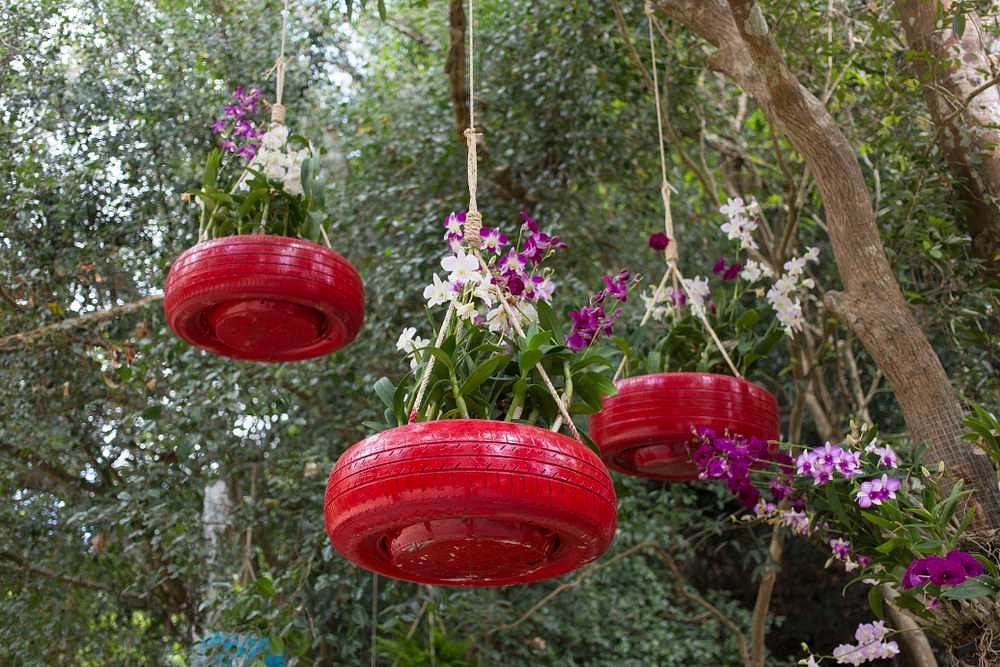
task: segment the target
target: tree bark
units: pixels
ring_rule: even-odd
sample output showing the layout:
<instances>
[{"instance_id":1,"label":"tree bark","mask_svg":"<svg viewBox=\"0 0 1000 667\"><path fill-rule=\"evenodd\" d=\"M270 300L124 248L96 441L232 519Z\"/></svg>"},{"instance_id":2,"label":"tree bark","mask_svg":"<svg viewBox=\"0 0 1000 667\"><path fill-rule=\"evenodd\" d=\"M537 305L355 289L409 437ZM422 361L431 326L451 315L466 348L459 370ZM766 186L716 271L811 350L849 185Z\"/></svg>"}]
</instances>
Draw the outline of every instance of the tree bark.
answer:
<instances>
[{"instance_id":1,"label":"tree bark","mask_svg":"<svg viewBox=\"0 0 1000 667\"><path fill-rule=\"evenodd\" d=\"M844 292L827 292L824 305L858 337L892 386L913 440L930 443L932 459L944 461L953 476L966 480L976 491L981 526L1000 526L1000 498L994 470L985 457L971 455L970 446L961 440L963 414L959 400L939 359L908 306L886 256L880 238L868 189L854 150L823 104L801 85L778 50L760 7L751 0L661 0L659 6L669 15L717 47L709 63L751 94L768 117L786 136L803 157L821 192L829 233Z\"/></svg>"},{"instance_id":2,"label":"tree bark","mask_svg":"<svg viewBox=\"0 0 1000 667\"><path fill-rule=\"evenodd\" d=\"M951 11L952 0L896 0L895 5L900 15L908 45L918 53L914 63L932 120L937 130L938 142L968 213L964 224L971 237L974 253L984 261L991 272L1000 272L1000 94L995 81L997 75L991 52L996 37L983 30L983 23L997 18L1000 8L996 2L991 3L991 15L982 17L971 11L966 14L963 34L957 36L950 25L938 28L937 18Z\"/></svg>"}]
</instances>

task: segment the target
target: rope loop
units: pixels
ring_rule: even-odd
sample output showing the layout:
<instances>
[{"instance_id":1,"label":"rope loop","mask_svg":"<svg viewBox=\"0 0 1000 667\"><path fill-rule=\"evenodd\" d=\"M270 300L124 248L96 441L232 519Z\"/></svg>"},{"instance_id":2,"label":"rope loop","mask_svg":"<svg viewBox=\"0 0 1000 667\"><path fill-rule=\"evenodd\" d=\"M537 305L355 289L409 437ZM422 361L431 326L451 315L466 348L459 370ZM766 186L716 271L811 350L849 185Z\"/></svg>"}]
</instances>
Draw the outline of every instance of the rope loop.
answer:
<instances>
[{"instance_id":1,"label":"rope loop","mask_svg":"<svg viewBox=\"0 0 1000 667\"><path fill-rule=\"evenodd\" d=\"M470 210L466 215L466 221L464 227L464 241L467 247L473 250L479 250L481 243L482 215L478 210Z\"/></svg>"},{"instance_id":2,"label":"rope loop","mask_svg":"<svg viewBox=\"0 0 1000 667\"><path fill-rule=\"evenodd\" d=\"M271 106L271 123L274 125L284 125L286 120L286 109L284 105L279 103L276 103Z\"/></svg>"}]
</instances>

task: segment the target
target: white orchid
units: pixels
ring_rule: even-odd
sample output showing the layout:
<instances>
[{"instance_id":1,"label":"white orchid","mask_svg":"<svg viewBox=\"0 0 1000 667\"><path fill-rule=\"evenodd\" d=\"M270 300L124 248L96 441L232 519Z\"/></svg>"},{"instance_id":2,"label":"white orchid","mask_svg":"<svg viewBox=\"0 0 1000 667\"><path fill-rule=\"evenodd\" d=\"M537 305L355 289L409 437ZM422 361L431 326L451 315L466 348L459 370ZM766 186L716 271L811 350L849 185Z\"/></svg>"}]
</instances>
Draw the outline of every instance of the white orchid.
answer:
<instances>
[{"instance_id":1,"label":"white orchid","mask_svg":"<svg viewBox=\"0 0 1000 667\"><path fill-rule=\"evenodd\" d=\"M492 307L495 302L495 298L497 291L496 287L492 284L492 280L490 276L482 276L480 280L477 282L473 291L473 296L480 301L487 307Z\"/></svg>"},{"instance_id":2,"label":"white orchid","mask_svg":"<svg viewBox=\"0 0 1000 667\"><path fill-rule=\"evenodd\" d=\"M263 135L262 139L262 143L265 148L273 150L279 150L285 145L288 135L288 127L279 124L274 126Z\"/></svg>"},{"instance_id":3,"label":"white orchid","mask_svg":"<svg viewBox=\"0 0 1000 667\"><path fill-rule=\"evenodd\" d=\"M765 277L769 278L774 276L773 270L766 264L751 259L747 260L740 274L741 278L751 284Z\"/></svg>"},{"instance_id":4,"label":"white orchid","mask_svg":"<svg viewBox=\"0 0 1000 667\"><path fill-rule=\"evenodd\" d=\"M692 279L687 278L683 279L682 284L684 291L687 295L689 305L696 314L701 315L705 314L705 301L706 297L710 296L710 290L707 279L703 277L699 276Z\"/></svg>"},{"instance_id":5,"label":"white orchid","mask_svg":"<svg viewBox=\"0 0 1000 667\"><path fill-rule=\"evenodd\" d=\"M409 328L404 328L396 342L396 349L400 351L409 352L413 349L413 343L416 332L416 327L407 327Z\"/></svg>"},{"instance_id":6,"label":"white orchid","mask_svg":"<svg viewBox=\"0 0 1000 667\"><path fill-rule=\"evenodd\" d=\"M458 283L463 285L469 282L477 282L481 280L481 275L478 270L479 266L479 262L476 256L466 253L460 249L455 255L447 256L441 260L441 265L444 270L449 272L448 281L454 283Z\"/></svg>"},{"instance_id":7,"label":"white orchid","mask_svg":"<svg viewBox=\"0 0 1000 667\"><path fill-rule=\"evenodd\" d=\"M752 217L759 212L759 207L754 199L748 204L744 204L742 198L731 198L718 210L727 217L727 221L720 227L730 240L739 240L742 249L757 249L758 247L752 235L757 228L758 222Z\"/></svg>"},{"instance_id":8,"label":"white orchid","mask_svg":"<svg viewBox=\"0 0 1000 667\"><path fill-rule=\"evenodd\" d=\"M444 281L435 273L432 278L433 282L424 288L423 296L427 302L427 306L430 308L446 303L454 299L456 296L449 283Z\"/></svg>"},{"instance_id":9,"label":"white orchid","mask_svg":"<svg viewBox=\"0 0 1000 667\"><path fill-rule=\"evenodd\" d=\"M477 314L475 303L470 301L466 303L460 303L456 306L455 311L456 316L461 320L472 320Z\"/></svg>"}]
</instances>

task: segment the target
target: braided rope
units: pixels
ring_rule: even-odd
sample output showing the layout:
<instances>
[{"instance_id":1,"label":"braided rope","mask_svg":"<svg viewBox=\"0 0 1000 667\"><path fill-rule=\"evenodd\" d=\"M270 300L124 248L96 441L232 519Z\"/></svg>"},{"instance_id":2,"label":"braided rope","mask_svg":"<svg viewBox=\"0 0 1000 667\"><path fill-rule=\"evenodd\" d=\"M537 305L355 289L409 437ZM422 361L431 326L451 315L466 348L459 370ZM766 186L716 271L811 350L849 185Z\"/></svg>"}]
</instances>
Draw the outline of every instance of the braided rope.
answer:
<instances>
[{"instance_id":1,"label":"braided rope","mask_svg":"<svg viewBox=\"0 0 1000 667\"><path fill-rule=\"evenodd\" d=\"M464 131L467 147L467 176L469 195L469 205L463 232L463 242L472 255L476 256L482 270L488 275L491 270L480 254L482 221L482 216L478 209L477 195L478 185L478 162L477 149L478 133L475 126L474 29L474 0L469 0L468 24L469 42L469 125ZM539 361L535 366L547 390L555 400L560 416L575 439L582 440L578 430L573 422L563 398L556 389L547 372ZM422 374L417 393L408 420L411 424L416 421L433 371L436 358L432 355ZM522 338L527 337L518 318L499 287L493 286L505 314L516 334ZM440 348L456 309L456 301L452 300L437 335L435 346Z\"/></svg>"},{"instance_id":2,"label":"braided rope","mask_svg":"<svg viewBox=\"0 0 1000 667\"><path fill-rule=\"evenodd\" d=\"M286 118L286 109L282 103L286 69L287 63L286 55L287 33L287 28L289 12L289 0L284 0L284 6L281 13L282 17L282 23L280 49L280 54L275 64L274 69L276 80L276 95L275 102L271 108L271 119L272 125L284 125Z\"/></svg>"},{"instance_id":3,"label":"braided rope","mask_svg":"<svg viewBox=\"0 0 1000 667\"><path fill-rule=\"evenodd\" d=\"M656 304L656 296L665 286L668 278L672 279L675 292L679 288L690 298L684 283L684 277L678 267L679 253L679 244L674 231L671 207L671 195L675 190L670 183L667 174L666 151L664 133L664 120L660 92L653 23L655 10L651 1L646 0L644 9L647 21L657 123L659 156L661 169L661 194L664 210L664 229L669 242L664 251L664 258L667 266L664 274L646 309L640 324L640 328L647 324ZM697 310L696 314L729 367L735 377L742 378L741 374L708 320L703 308ZM625 366L626 360L623 356L614 376L614 380L618 381Z\"/></svg>"}]
</instances>

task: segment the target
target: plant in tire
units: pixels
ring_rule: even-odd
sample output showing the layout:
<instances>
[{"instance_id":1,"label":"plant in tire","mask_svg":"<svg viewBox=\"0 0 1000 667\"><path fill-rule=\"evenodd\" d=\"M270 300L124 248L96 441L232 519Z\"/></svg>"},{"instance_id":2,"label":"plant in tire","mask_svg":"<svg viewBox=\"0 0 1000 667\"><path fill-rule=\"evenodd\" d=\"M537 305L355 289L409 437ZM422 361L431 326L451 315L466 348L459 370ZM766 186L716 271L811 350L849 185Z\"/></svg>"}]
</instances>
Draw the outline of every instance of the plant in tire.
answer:
<instances>
[{"instance_id":1,"label":"plant in tire","mask_svg":"<svg viewBox=\"0 0 1000 667\"><path fill-rule=\"evenodd\" d=\"M284 106L272 105L272 126L264 133L255 118L261 102L260 91L238 88L212 127L219 146L208 155L201 189L191 193L200 204L199 243L182 254L172 265L165 285L164 308L169 327L190 343L222 356L265 362L297 361L331 353L352 342L364 320L364 289L356 268L329 246L322 209L324 188L316 180L318 158L306 138L289 134L284 122Z\"/></svg>"},{"instance_id":2,"label":"plant in tire","mask_svg":"<svg viewBox=\"0 0 1000 667\"><path fill-rule=\"evenodd\" d=\"M641 297L645 305L643 317L628 337L613 338L622 356L618 374L617 392L591 420L591 433L609 467L621 473L662 480L697 480L699 472L690 457L697 431L703 428L749 438L766 449L766 442L779 438L778 402L769 391L744 379L756 363L768 357L785 333L791 336L804 327L803 305L815 283L806 273L809 263L818 260L817 248L784 263L784 272L768 290L759 285L777 272L762 259L716 260L709 278L701 276L682 278L670 263L661 282ZM758 247L752 235L758 226L759 207L734 198L720 209L726 218L721 230L743 250L752 251ZM663 232L649 237L649 246L670 260L670 240ZM577 336L587 328L577 324L569 340L578 344ZM765 297L770 308L757 305Z\"/></svg>"},{"instance_id":3,"label":"plant in tire","mask_svg":"<svg viewBox=\"0 0 1000 667\"><path fill-rule=\"evenodd\" d=\"M307 138L290 132L284 124L273 124L267 131L261 118L265 104L258 88L246 90L241 86L233 94L231 102L225 105L222 114L210 125L218 144L207 156L200 188L187 194L199 203L199 239L258 233L300 238L318 243L323 240L325 186L319 179L319 155Z\"/></svg>"},{"instance_id":4,"label":"plant in tire","mask_svg":"<svg viewBox=\"0 0 1000 667\"><path fill-rule=\"evenodd\" d=\"M589 350L570 347L549 302L556 284L544 261L566 245L522 212L522 225L513 240L499 229L483 228L473 250L462 246L469 231L463 214L451 214L445 221L445 238L452 249L424 291L431 323L426 340L412 327L401 334L396 347L408 357L412 371L397 384L383 377L374 386L385 407L385 423L367 424L379 432L349 448L339 459L329 479L325 504L326 530L334 546L344 556L367 569L402 580L453 586L498 586L542 580L564 574L599 557L609 547L615 533L616 499L609 473L595 452L580 441L557 432L562 427L577 435L573 417L599 410L603 397L615 390L609 376L610 360ZM601 332L610 333L618 304L628 296L626 276L612 277L599 299L611 312L601 319Z\"/></svg>"},{"instance_id":5,"label":"plant in tire","mask_svg":"<svg viewBox=\"0 0 1000 667\"><path fill-rule=\"evenodd\" d=\"M625 356L625 376L670 372L731 373L730 369L714 342L709 338L700 320L702 314L708 319L740 374L751 375L755 365L769 355L784 335L793 336L805 326L803 308L810 300L815 281L808 273L808 264L818 262L819 251L816 247L788 260L780 271L760 259L741 258L740 252L757 250L753 235L759 224L759 207L752 199L748 204L736 197L720 208L726 220L720 227L729 239L739 244L732 261L720 256L711 268L711 275L686 278L677 288L663 283L649 289L640 296L650 315L651 326L634 328L629 338L619 337L614 340ZM661 233L650 236L649 245L653 250L665 250L671 240Z\"/></svg>"}]
</instances>

